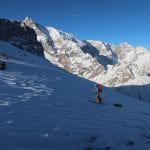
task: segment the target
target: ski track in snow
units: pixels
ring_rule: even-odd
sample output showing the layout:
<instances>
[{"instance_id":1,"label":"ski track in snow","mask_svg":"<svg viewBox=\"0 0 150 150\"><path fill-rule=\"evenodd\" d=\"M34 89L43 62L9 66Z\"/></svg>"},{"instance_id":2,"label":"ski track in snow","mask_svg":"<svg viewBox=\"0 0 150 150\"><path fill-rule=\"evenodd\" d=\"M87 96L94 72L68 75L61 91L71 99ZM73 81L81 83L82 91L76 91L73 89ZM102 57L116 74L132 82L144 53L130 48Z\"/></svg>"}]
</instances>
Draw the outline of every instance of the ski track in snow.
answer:
<instances>
[{"instance_id":1,"label":"ski track in snow","mask_svg":"<svg viewBox=\"0 0 150 150\"><path fill-rule=\"evenodd\" d=\"M32 76L26 76L20 73L14 72L6 73L8 72L4 73L5 74L0 73L0 83L1 81L4 85L5 84L3 88L8 87L15 89L15 91L12 96L12 93L9 94L8 91L1 93L1 103L0 105L4 105L2 102L2 98L5 102L4 102L6 105L6 102L9 104L9 101L6 101L12 98L13 97L18 100L22 101L26 101L31 99L31 97L37 97L41 95L45 96L46 97L51 95L53 91L54 90L48 87L44 84L41 82L44 82L44 79ZM19 93L20 92L22 93Z\"/></svg>"}]
</instances>

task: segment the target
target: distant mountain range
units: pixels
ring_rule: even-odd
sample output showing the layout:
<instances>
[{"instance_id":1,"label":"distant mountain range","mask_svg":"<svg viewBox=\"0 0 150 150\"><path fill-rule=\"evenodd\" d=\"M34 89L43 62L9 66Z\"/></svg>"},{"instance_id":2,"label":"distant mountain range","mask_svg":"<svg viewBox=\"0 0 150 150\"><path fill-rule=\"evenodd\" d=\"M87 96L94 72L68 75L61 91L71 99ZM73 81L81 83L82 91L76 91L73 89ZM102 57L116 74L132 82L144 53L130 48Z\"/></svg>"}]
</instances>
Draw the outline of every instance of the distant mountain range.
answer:
<instances>
[{"instance_id":1,"label":"distant mountain range","mask_svg":"<svg viewBox=\"0 0 150 150\"><path fill-rule=\"evenodd\" d=\"M102 41L84 40L85 41L80 40L71 34L69 33L63 32L52 27L45 27L34 22L30 18L25 18L25 20L19 21L10 20L4 19L0 19L0 40L8 42L15 46L30 52L46 58L51 62L59 67L60 67L71 73L93 81L102 83L104 86L113 87L119 91L140 100L145 101L150 101L149 97L150 89L150 51L145 48L140 46L135 48L127 43L123 43L117 46Z\"/></svg>"}]
</instances>

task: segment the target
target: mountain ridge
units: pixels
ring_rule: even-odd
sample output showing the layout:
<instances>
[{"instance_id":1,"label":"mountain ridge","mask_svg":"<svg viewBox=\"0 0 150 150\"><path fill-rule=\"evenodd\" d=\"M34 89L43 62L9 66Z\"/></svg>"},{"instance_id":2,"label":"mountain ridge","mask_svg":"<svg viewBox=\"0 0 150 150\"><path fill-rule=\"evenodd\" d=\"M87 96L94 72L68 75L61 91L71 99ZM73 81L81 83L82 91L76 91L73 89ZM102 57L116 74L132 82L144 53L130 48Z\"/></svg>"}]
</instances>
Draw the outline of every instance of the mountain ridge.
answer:
<instances>
[{"instance_id":1,"label":"mountain ridge","mask_svg":"<svg viewBox=\"0 0 150 150\"><path fill-rule=\"evenodd\" d=\"M104 42L98 41L86 40L82 41L75 37L71 34L56 29L52 27L45 27L33 22L30 18L25 18L27 19L21 21L24 25L34 30L37 36L37 40L42 46L44 50L43 52L45 57L51 62L59 67L60 67L71 73L72 73L95 82L100 82L107 86L113 87L126 86L130 85L130 83L134 83L136 85L141 85L150 84L150 80L148 74L150 74L150 52L146 49L142 47L133 47L127 43L122 43L117 46L109 44ZM148 94L147 92L143 94L143 90L137 89L136 92L140 94L139 100L142 95ZM121 92L125 93L128 95L129 93L121 88ZM149 101L149 97L141 100ZM148 87L148 93L150 90Z\"/></svg>"}]
</instances>

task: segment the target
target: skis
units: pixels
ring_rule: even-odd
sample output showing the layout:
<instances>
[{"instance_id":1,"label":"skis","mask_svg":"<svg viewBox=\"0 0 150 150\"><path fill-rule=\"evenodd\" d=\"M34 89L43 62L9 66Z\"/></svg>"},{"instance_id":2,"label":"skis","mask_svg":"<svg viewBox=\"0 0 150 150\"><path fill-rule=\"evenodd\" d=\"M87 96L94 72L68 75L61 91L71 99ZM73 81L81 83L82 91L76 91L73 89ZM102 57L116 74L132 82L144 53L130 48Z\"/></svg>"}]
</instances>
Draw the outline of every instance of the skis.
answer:
<instances>
[{"instance_id":1,"label":"skis","mask_svg":"<svg viewBox=\"0 0 150 150\"><path fill-rule=\"evenodd\" d=\"M91 101L89 100L88 102L99 105L109 105L105 103L104 102L100 103L96 103L96 101ZM123 107L122 104L118 103L115 103L111 105L114 105L112 106L119 107Z\"/></svg>"},{"instance_id":2,"label":"skis","mask_svg":"<svg viewBox=\"0 0 150 150\"><path fill-rule=\"evenodd\" d=\"M99 105L107 105L107 104L103 102L101 103L96 103L96 101L88 101L88 102Z\"/></svg>"}]
</instances>

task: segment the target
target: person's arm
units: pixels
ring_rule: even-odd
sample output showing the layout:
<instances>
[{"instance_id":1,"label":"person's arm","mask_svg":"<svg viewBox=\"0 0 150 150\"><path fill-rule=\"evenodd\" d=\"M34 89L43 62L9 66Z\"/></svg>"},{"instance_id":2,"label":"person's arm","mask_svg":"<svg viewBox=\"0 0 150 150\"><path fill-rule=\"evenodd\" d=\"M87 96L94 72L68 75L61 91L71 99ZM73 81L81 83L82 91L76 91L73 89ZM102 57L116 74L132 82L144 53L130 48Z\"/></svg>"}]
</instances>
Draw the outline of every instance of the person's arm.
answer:
<instances>
[{"instance_id":1,"label":"person's arm","mask_svg":"<svg viewBox=\"0 0 150 150\"><path fill-rule=\"evenodd\" d=\"M94 91L95 93L98 92L97 84L95 84L94 87Z\"/></svg>"}]
</instances>

